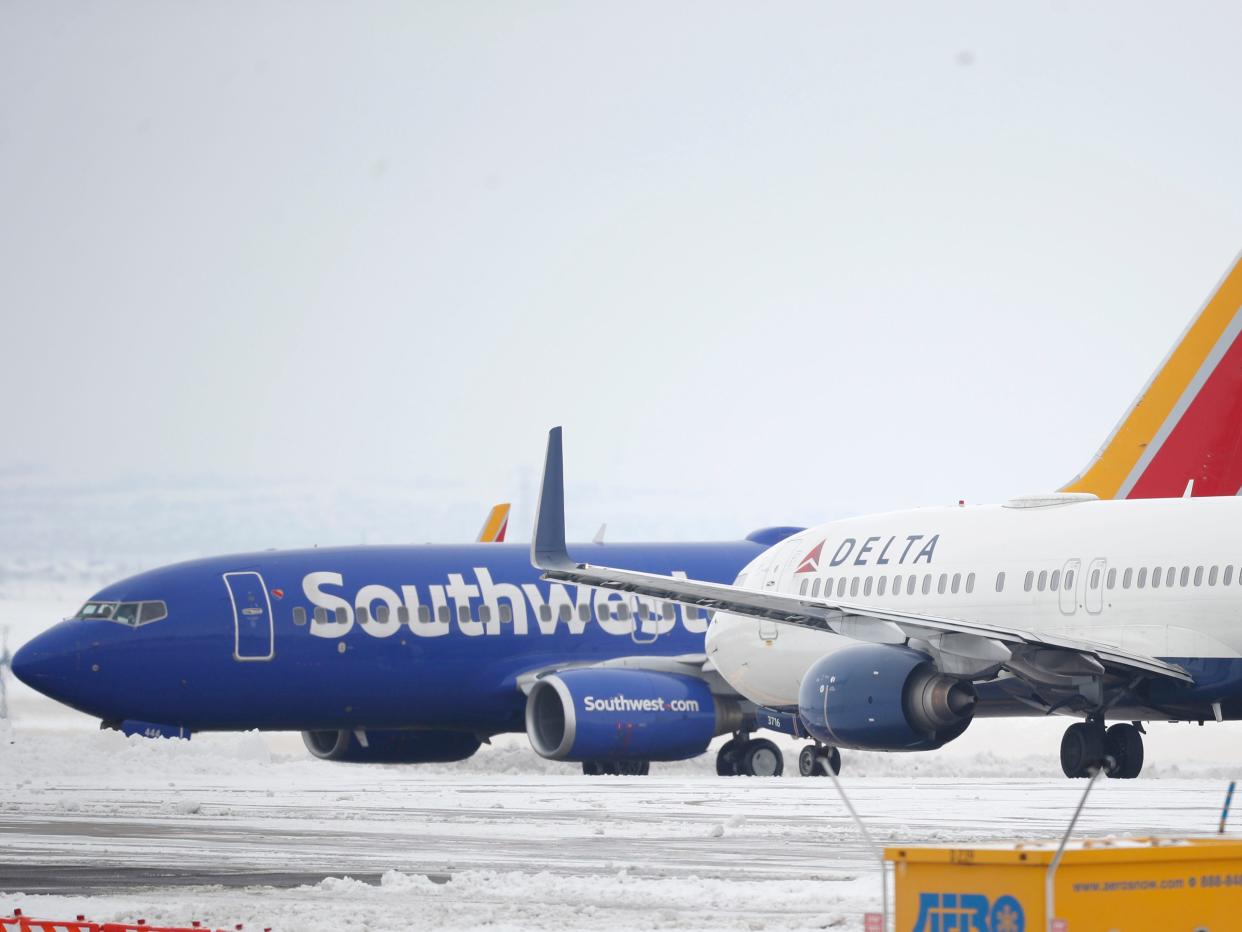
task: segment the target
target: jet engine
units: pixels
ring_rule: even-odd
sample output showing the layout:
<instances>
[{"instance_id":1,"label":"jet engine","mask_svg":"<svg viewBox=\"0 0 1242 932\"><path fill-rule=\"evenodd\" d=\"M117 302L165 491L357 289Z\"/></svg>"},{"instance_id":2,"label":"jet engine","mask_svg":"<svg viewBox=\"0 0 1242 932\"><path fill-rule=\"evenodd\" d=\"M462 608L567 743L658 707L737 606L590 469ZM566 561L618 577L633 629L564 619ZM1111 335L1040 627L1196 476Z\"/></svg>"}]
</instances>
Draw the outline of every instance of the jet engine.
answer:
<instances>
[{"instance_id":1,"label":"jet engine","mask_svg":"<svg viewBox=\"0 0 1242 932\"><path fill-rule=\"evenodd\" d=\"M878 645L855 645L824 656L808 670L799 690L799 715L809 734L831 746L865 750L914 751L935 749L961 735L971 722L978 696L971 682L940 673L927 655L906 647Z\"/></svg>"},{"instance_id":2,"label":"jet engine","mask_svg":"<svg viewBox=\"0 0 1242 932\"><path fill-rule=\"evenodd\" d=\"M334 761L356 763L424 763L460 761L470 757L477 751L481 743L476 735L463 732L404 730L369 731L335 730L315 730L301 733L306 747L317 758Z\"/></svg>"},{"instance_id":3,"label":"jet engine","mask_svg":"<svg viewBox=\"0 0 1242 932\"><path fill-rule=\"evenodd\" d=\"M538 679L529 695L526 710L527 733L534 750L545 758L569 761L665 761L686 759L703 753L714 736L741 728L745 715L738 701L714 695L706 682L691 676L629 669L583 668L564 671Z\"/></svg>"}]
</instances>

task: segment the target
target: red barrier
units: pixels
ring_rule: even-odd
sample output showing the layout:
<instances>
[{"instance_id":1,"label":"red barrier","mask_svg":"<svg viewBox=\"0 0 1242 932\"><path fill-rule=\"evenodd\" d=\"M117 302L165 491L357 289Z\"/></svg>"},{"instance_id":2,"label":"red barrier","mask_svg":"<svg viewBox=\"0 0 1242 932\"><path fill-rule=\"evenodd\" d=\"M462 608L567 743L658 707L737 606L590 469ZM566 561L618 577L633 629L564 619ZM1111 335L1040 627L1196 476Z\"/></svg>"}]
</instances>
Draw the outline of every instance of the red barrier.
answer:
<instances>
[{"instance_id":1,"label":"red barrier","mask_svg":"<svg viewBox=\"0 0 1242 932\"><path fill-rule=\"evenodd\" d=\"M147 925L145 920L141 919L134 923L93 923L80 916L73 921L37 919L23 915L21 910L15 910L13 917L0 917L0 932L225 932L227 930L206 928L196 921L189 927L168 927ZM243 932L243 924L237 924L234 929L227 932ZM271 932L271 928L265 928L262 932Z\"/></svg>"}]
</instances>

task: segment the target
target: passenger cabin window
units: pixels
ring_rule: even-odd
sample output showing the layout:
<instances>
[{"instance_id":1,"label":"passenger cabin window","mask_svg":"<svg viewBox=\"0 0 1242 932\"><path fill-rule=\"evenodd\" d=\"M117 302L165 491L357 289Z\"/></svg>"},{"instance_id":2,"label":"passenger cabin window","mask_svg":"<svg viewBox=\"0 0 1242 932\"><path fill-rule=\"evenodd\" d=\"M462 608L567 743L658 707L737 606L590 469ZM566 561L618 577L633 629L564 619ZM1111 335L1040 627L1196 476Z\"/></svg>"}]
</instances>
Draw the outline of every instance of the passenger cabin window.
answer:
<instances>
[{"instance_id":1,"label":"passenger cabin window","mask_svg":"<svg viewBox=\"0 0 1242 932\"><path fill-rule=\"evenodd\" d=\"M602 602L597 605L597 612L600 620L605 621L610 620L611 616L610 609L610 604L606 602Z\"/></svg>"},{"instance_id":2,"label":"passenger cabin window","mask_svg":"<svg viewBox=\"0 0 1242 932\"><path fill-rule=\"evenodd\" d=\"M316 624L323 625L327 623L328 617L326 608L317 605L314 610L313 615Z\"/></svg>"},{"instance_id":3,"label":"passenger cabin window","mask_svg":"<svg viewBox=\"0 0 1242 932\"><path fill-rule=\"evenodd\" d=\"M539 616L542 621L548 622L552 620L552 613L551 608L548 604L539 605Z\"/></svg>"},{"instance_id":4,"label":"passenger cabin window","mask_svg":"<svg viewBox=\"0 0 1242 932\"><path fill-rule=\"evenodd\" d=\"M438 607L437 613L440 621L443 624L449 624L451 621L451 613L450 609L446 604Z\"/></svg>"},{"instance_id":5,"label":"passenger cabin window","mask_svg":"<svg viewBox=\"0 0 1242 932\"><path fill-rule=\"evenodd\" d=\"M579 604L578 608L579 620L587 623L590 619L590 605L584 602ZM664 616L667 618L671 616L673 610L671 603L664 603Z\"/></svg>"},{"instance_id":6,"label":"passenger cabin window","mask_svg":"<svg viewBox=\"0 0 1242 932\"><path fill-rule=\"evenodd\" d=\"M1065 572L1064 585L1064 589L1067 591L1072 591L1074 587L1074 582L1075 574L1073 570L1069 570Z\"/></svg>"},{"instance_id":7,"label":"passenger cabin window","mask_svg":"<svg viewBox=\"0 0 1242 932\"><path fill-rule=\"evenodd\" d=\"M864 596L870 596L871 594L873 583L873 578L869 576L864 580L863 593Z\"/></svg>"},{"instance_id":8,"label":"passenger cabin window","mask_svg":"<svg viewBox=\"0 0 1242 932\"><path fill-rule=\"evenodd\" d=\"M1041 592L1045 591L1048 573L1045 571L1040 571L1037 580L1037 590Z\"/></svg>"},{"instance_id":9,"label":"passenger cabin window","mask_svg":"<svg viewBox=\"0 0 1242 932\"><path fill-rule=\"evenodd\" d=\"M932 583L932 578L931 574L925 574L923 578L923 582L921 591L924 596L930 594Z\"/></svg>"},{"instance_id":10,"label":"passenger cabin window","mask_svg":"<svg viewBox=\"0 0 1242 932\"><path fill-rule=\"evenodd\" d=\"M1180 580L1180 587L1187 587L1189 582L1189 577L1190 571L1189 567L1184 567L1181 569Z\"/></svg>"},{"instance_id":11,"label":"passenger cabin window","mask_svg":"<svg viewBox=\"0 0 1242 932\"><path fill-rule=\"evenodd\" d=\"M397 616L399 624L404 626L409 624L410 618L410 609L403 605L398 608Z\"/></svg>"},{"instance_id":12,"label":"passenger cabin window","mask_svg":"<svg viewBox=\"0 0 1242 932\"><path fill-rule=\"evenodd\" d=\"M1204 566L1199 566L1195 568L1194 577L1194 586L1198 587L1202 585L1204 576Z\"/></svg>"},{"instance_id":13,"label":"passenger cabin window","mask_svg":"<svg viewBox=\"0 0 1242 932\"><path fill-rule=\"evenodd\" d=\"M899 574L894 576L893 589L892 591L894 596L901 595L903 577Z\"/></svg>"},{"instance_id":14,"label":"passenger cabin window","mask_svg":"<svg viewBox=\"0 0 1242 932\"><path fill-rule=\"evenodd\" d=\"M966 581L965 592L968 594L972 594L975 586L975 573L972 572L967 575Z\"/></svg>"},{"instance_id":15,"label":"passenger cabin window","mask_svg":"<svg viewBox=\"0 0 1242 932\"><path fill-rule=\"evenodd\" d=\"M1027 571L1024 581L1024 591L1029 592L1032 590L1034 577L1034 571Z\"/></svg>"},{"instance_id":16,"label":"passenger cabin window","mask_svg":"<svg viewBox=\"0 0 1242 932\"><path fill-rule=\"evenodd\" d=\"M858 594L860 581L858 577L854 577L851 581L850 586L850 596L855 598Z\"/></svg>"},{"instance_id":17,"label":"passenger cabin window","mask_svg":"<svg viewBox=\"0 0 1242 932\"><path fill-rule=\"evenodd\" d=\"M877 588L876 591L878 596L884 596L886 592L887 578L885 575L878 578Z\"/></svg>"},{"instance_id":18,"label":"passenger cabin window","mask_svg":"<svg viewBox=\"0 0 1242 932\"><path fill-rule=\"evenodd\" d=\"M808 578L804 578L801 582L799 594L802 595L806 595L807 593L809 582Z\"/></svg>"},{"instance_id":19,"label":"passenger cabin window","mask_svg":"<svg viewBox=\"0 0 1242 932\"><path fill-rule=\"evenodd\" d=\"M1218 566L1213 566L1209 569L1208 576L1208 586L1216 586L1218 581Z\"/></svg>"},{"instance_id":20,"label":"passenger cabin window","mask_svg":"<svg viewBox=\"0 0 1242 932\"><path fill-rule=\"evenodd\" d=\"M1152 570L1151 577L1151 584L1153 589L1160 587L1162 579L1162 567L1157 567Z\"/></svg>"},{"instance_id":21,"label":"passenger cabin window","mask_svg":"<svg viewBox=\"0 0 1242 932\"><path fill-rule=\"evenodd\" d=\"M960 589L961 577L961 573L956 573L952 575L951 586L951 590L952 594L958 594Z\"/></svg>"},{"instance_id":22,"label":"passenger cabin window","mask_svg":"<svg viewBox=\"0 0 1242 932\"><path fill-rule=\"evenodd\" d=\"M1117 570L1114 568L1108 570L1106 581L1106 585L1107 589L1112 590L1116 587L1116 582Z\"/></svg>"},{"instance_id":23,"label":"passenger cabin window","mask_svg":"<svg viewBox=\"0 0 1242 932\"><path fill-rule=\"evenodd\" d=\"M1232 583L1233 569L1232 565L1227 565L1224 569L1222 580L1222 585L1228 586Z\"/></svg>"},{"instance_id":24,"label":"passenger cabin window","mask_svg":"<svg viewBox=\"0 0 1242 932\"><path fill-rule=\"evenodd\" d=\"M385 624L389 621L390 615L390 607L386 604L382 604L376 608L376 619L381 624Z\"/></svg>"},{"instance_id":25,"label":"passenger cabin window","mask_svg":"<svg viewBox=\"0 0 1242 932\"><path fill-rule=\"evenodd\" d=\"M432 615L430 606L424 605L419 605L417 609L417 614L419 622L424 625L429 624L432 620Z\"/></svg>"},{"instance_id":26,"label":"passenger cabin window","mask_svg":"<svg viewBox=\"0 0 1242 932\"><path fill-rule=\"evenodd\" d=\"M917 574L910 574L907 578L907 582L906 595L914 595L918 579Z\"/></svg>"},{"instance_id":27,"label":"passenger cabin window","mask_svg":"<svg viewBox=\"0 0 1242 932\"><path fill-rule=\"evenodd\" d=\"M1049 584L1049 591L1056 591L1059 589L1060 579L1060 570L1054 570L1051 574Z\"/></svg>"},{"instance_id":28,"label":"passenger cabin window","mask_svg":"<svg viewBox=\"0 0 1242 932\"><path fill-rule=\"evenodd\" d=\"M1133 571L1130 567L1124 570L1122 578L1122 588L1127 590L1131 588L1131 586L1133 575Z\"/></svg>"},{"instance_id":29,"label":"passenger cabin window","mask_svg":"<svg viewBox=\"0 0 1242 932\"><path fill-rule=\"evenodd\" d=\"M1147 570L1145 567L1139 569L1136 580L1136 588L1142 589L1146 587L1147 577Z\"/></svg>"},{"instance_id":30,"label":"passenger cabin window","mask_svg":"<svg viewBox=\"0 0 1242 932\"><path fill-rule=\"evenodd\" d=\"M1099 588L1100 580L1100 569L1093 569L1089 578L1089 588L1095 590Z\"/></svg>"},{"instance_id":31,"label":"passenger cabin window","mask_svg":"<svg viewBox=\"0 0 1242 932\"><path fill-rule=\"evenodd\" d=\"M559 607L558 615L561 622L570 622L572 615L572 608L568 605L564 604Z\"/></svg>"},{"instance_id":32,"label":"passenger cabin window","mask_svg":"<svg viewBox=\"0 0 1242 932\"><path fill-rule=\"evenodd\" d=\"M820 579L816 578L813 583L811 590L812 599L819 596L821 581Z\"/></svg>"},{"instance_id":33,"label":"passenger cabin window","mask_svg":"<svg viewBox=\"0 0 1242 932\"><path fill-rule=\"evenodd\" d=\"M937 594L943 595L946 591L948 583L948 576L944 573L940 574L937 586Z\"/></svg>"},{"instance_id":34,"label":"passenger cabin window","mask_svg":"<svg viewBox=\"0 0 1242 932\"><path fill-rule=\"evenodd\" d=\"M616 605L616 615L618 619L624 621L629 620L631 614L629 605L626 603L620 603Z\"/></svg>"},{"instance_id":35,"label":"passenger cabin window","mask_svg":"<svg viewBox=\"0 0 1242 932\"><path fill-rule=\"evenodd\" d=\"M1174 586L1176 567L1170 567L1166 570L1165 581L1165 586L1170 587Z\"/></svg>"},{"instance_id":36,"label":"passenger cabin window","mask_svg":"<svg viewBox=\"0 0 1242 932\"><path fill-rule=\"evenodd\" d=\"M485 604L480 606L479 611L479 621L486 624L491 622L491 607Z\"/></svg>"},{"instance_id":37,"label":"passenger cabin window","mask_svg":"<svg viewBox=\"0 0 1242 932\"><path fill-rule=\"evenodd\" d=\"M335 610L335 619L337 624L344 625L348 624L350 620L349 616L349 612L347 608L343 606L338 606Z\"/></svg>"},{"instance_id":38,"label":"passenger cabin window","mask_svg":"<svg viewBox=\"0 0 1242 932\"><path fill-rule=\"evenodd\" d=\"M845 595L847 580L844 576L838 579L837 596L839 599Z\"/></svg>"},{"instance_id":39,"label":"passenger cabin window","mask_svg":"<svg viewBox=\"0 0 1242 932\"><path fill-rule=\"evenodd\" d=\"M294 624L300 626L305 625L307 620L307 615L306 610L303 606L298 606L293 609L292 615Z\"/></svg>"},{"instance_id":40,"label":"passenger cabin window","mask_svg":"<svg viewBox=\"0 0 1242 932\"><path fill-rule=\"evenodd\" d=\"M995 584L995 590L998 594L1004 591L1006 573L1002 571L997 573Z\"/></svg>"}]
</instances>

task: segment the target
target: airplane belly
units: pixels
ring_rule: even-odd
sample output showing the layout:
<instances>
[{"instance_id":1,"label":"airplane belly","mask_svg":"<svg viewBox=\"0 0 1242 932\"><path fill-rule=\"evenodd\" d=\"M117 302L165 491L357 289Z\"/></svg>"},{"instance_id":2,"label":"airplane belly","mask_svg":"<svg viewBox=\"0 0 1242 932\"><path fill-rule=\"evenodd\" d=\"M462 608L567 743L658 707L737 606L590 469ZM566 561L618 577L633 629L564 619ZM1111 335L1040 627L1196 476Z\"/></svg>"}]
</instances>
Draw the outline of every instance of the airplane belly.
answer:
<instances>
[{"instance_id":1,"label":"airplane belly","mask_svg":"<svg viewBox=\"0 0 1242 932\"><path fill-rule=\"evenodd\" d=\"M706 648L709 659L730 685L748 699L759 704L776 708L796 706L801 682L808 668L817 660L827 654L859 642L833 634L775 622L758 623L755 619L717 612L706 633Z\"/></svg>"}]
</instances>

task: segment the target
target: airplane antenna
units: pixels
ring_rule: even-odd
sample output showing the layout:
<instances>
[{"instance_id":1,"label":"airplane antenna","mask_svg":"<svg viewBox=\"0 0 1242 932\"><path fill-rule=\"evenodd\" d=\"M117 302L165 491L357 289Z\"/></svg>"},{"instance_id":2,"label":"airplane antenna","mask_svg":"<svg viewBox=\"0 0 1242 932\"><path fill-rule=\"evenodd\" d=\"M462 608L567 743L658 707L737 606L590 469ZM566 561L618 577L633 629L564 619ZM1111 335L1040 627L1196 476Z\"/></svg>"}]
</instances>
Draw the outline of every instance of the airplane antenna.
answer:
<instances>
[{"instance_id":1,"label":"airplane antenna","mask_svg":"<svg viewBox=\"0 0 1242 932\"><path fill-rule=\"evenodd\" d=\"M598 544L603 544L607 527L606 522L601 524L593 539L593 543Z\"/></svg>"}]
</instances>

